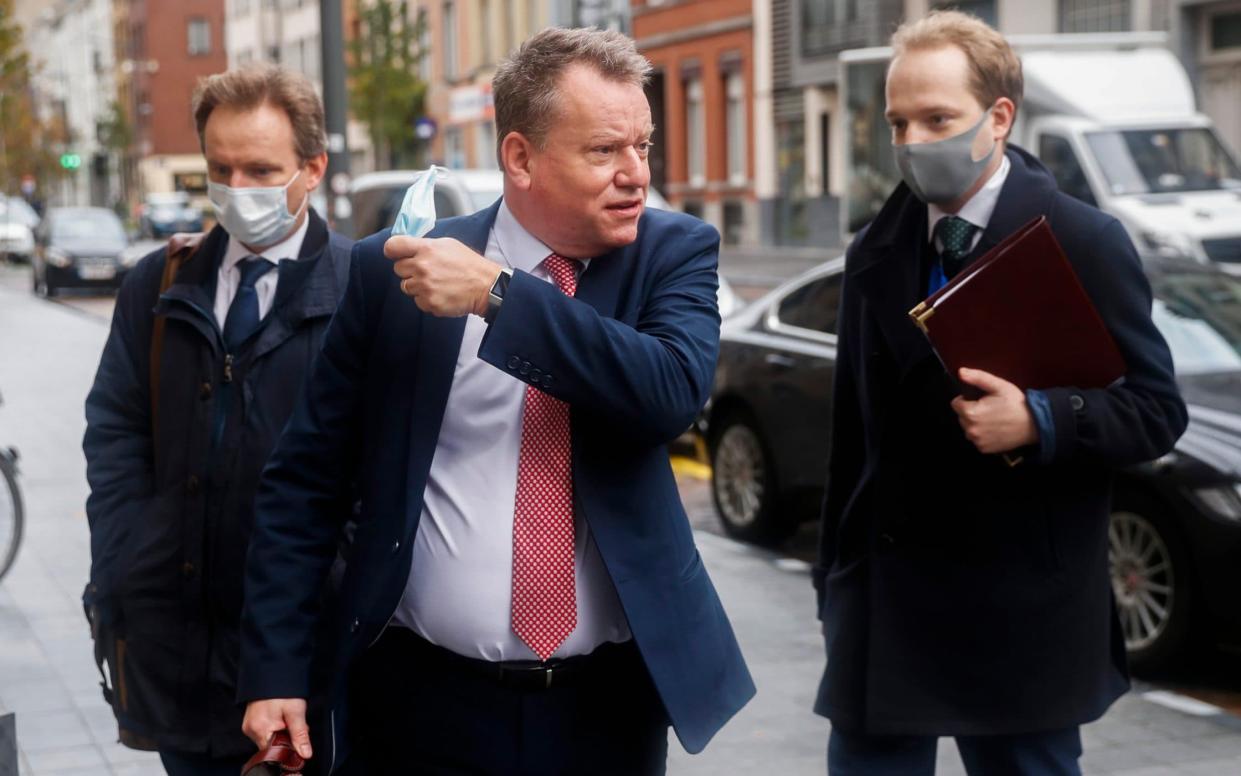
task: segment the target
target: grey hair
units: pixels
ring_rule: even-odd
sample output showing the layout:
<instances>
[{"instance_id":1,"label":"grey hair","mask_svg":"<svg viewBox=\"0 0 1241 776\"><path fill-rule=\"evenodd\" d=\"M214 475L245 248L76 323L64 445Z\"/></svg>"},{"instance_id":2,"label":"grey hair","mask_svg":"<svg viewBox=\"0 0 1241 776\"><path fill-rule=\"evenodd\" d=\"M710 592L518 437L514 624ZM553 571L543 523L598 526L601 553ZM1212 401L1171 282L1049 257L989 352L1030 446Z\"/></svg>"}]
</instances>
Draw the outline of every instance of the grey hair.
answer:
<instances>
[{"instance_id":1,"label":"grey hair","mask_svg":"<svg viewBox=\"0 0 1241 776\"><path fill-rule=\"evenodd\" d=\"M637 50L633 40L617 31L604 31L593 28L554 28L546 28L525 41L512 55L498 66L492 82L497 134L497 157L505 137L512 132L521 133L542 149L552 123L559 114L559 78L573 64L589 65L609 79L642 87L648 83L652 69L651 63Z\"/></svg>"}]
</instances>

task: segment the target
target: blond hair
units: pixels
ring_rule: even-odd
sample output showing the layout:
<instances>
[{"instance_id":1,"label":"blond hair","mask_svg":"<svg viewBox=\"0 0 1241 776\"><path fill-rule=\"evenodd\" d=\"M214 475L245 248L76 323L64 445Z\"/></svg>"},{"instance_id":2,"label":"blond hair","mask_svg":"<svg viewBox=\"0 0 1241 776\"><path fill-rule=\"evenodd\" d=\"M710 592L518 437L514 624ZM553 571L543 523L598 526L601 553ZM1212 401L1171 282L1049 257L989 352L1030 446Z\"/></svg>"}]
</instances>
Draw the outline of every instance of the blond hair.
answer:
<instances>
[{"instance_id":1,"label":"blond hair","mask_svg":"<svg viewBox=\"0 0 1241 776\"><path fill-rule=\"evenodd\" d=\"M492 80L498 153L505 137L512 132L521 133L542 149L551 125L559 115L559 98L558 83L562 74L573 64L586 64L609 79L641 87L646 85L652 69L650 62L638 52L633 40L616 31L603 31L592 28L553 28L543 30L522 43L512 56L499 65Z\"/></svg>"},{"instance_id":2,"label":"blond hair","mask_svg":"<svg viewBox=\"0 0 1241 776\"><path fill-rule=\"evenodd\" d=\"M200 144L205 149L204 133L209 116L219 106L246 111L267 103L283 111L289 119L293 128L295 152L303 163L324 153L327 147L323 104L310 82L301 74L267 63L255 63L200 79L192 99L193 112Z\"/></svg>"},{"instance_id":3,"label":"blond hair","mask_svg":"<svg viewBox=\"0 0 1241 776\"><path fill-rule=\"evenodd\" d=\"M977 17L955 10L933 11L923 18L902 24L892 36L890 43L893 50L893 59L910 50L923 50L952 45L963 51L969 63L969 89L985 109L1003 96L1011 100L1016 108L1020 106L1024 89L1021 62L1003 35Z\"/></svg>"}]
</instances>

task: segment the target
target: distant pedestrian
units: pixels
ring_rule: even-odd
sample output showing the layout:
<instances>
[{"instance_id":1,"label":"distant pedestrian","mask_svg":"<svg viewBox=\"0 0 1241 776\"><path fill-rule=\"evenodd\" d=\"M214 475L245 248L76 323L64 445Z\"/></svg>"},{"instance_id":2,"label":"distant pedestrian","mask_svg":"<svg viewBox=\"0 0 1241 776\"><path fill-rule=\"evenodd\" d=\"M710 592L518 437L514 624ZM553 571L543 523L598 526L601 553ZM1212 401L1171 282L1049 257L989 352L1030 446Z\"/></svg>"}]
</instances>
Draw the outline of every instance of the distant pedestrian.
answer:
<instances>
[{"instance_id":1,"label":"distant pedestrian","mask_svg":"<svg viewBox=\"0 0 1241 776\"><path fill-rule=\"evenodd\" d=\"M97 653L110 670L110 697L123 744L158 751L169 774L236 776L254 746L241 732L242 709L236 701L243 567L253 521L253 498L259 475L289 415L346 282L351 242L331 231L308 203L326 168L323 105L309 82L298 74L272 66L254 66L204 78L194 96L194 116L208 171L209 193L219 224L202 238L151 253L129 275L119 293L110 333L86 407L87 429L84 442L91 493L87 503L92 545L91 581L83 598L92 617Z\"/></svg>"},{"instance_id":2,"label":"distant pedestrian","mask_svg":"<svg viewBox=\"0 0 1241 776\"><path fill-rule=\"evenodd\" d=\"M937 12L896 30L886 84L887 116L904 181L848 249L839 329L830 468L815 581L828 659L815 710L833 721L827 763L831 776L934 773L937 736L955 736L967 771L975 776L1079 774L1080 725L1098 718L1128 686L1124 647L1108 580L1107 531L1113 471L1166 454L1187 425L1186 409L1177 392L1169 350L1150 318L1151 292L1125 228L1115 219L1058 191L1050 172L1029 153L1006 143L1022 99L1021 63L1003 37L980 20L958 12ZM973 369L949 376L907 313L938 285L1039 214L1045 216L1128 364L1124 383L1103 390L1065 386L1025 392L1002 379ZM958 396L958 381L979 391L977 400ZM998 453L1019 454L1024 462L1010 468Z\"/></svg>"}]
</instances>

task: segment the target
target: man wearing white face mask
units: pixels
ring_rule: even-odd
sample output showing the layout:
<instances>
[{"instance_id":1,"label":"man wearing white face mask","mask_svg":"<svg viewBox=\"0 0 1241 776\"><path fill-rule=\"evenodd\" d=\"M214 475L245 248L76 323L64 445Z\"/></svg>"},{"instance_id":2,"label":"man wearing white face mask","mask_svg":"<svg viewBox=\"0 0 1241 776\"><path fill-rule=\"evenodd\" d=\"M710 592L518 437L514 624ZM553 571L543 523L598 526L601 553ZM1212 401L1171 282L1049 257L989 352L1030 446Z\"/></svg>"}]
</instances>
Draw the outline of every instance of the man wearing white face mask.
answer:
<instances>
[{"instance_id":1,"label":"man wearing white face mask","mask_svg":"<svg viewBox=\"0 0 1241 776\"><path fill-rule=\"evenodd\" d=\"M970 775L1053 776L1079 774L1080 725L1098 718L1127 687L1124 647L1110 595L1106 537L1113 471L1166 454L1186 426L1186 411L1176 389L1169 350L1150 320L1151 293L1126 232L1116 220L1057 191L1053 178L1035 157L1006 143L1022 98L1021 64L1003 37L973 16L939 11L896 31L885 91L895 157L903 182L849 248L839 319L831 458L815 581L828 659L815 710L833 721L827 764L830 775L933 775L938 736L953 736ZM992 246L1040 214L1044 215L1127 362L1123 383L1100 390L1066 386L1030 392L977 369L948 375L907 312ZM1016 452L1025 462L1011 469L997 454ZM976 388L977 400L959 396L963 384ZM995 326L1021 326L1022 321L994 321Z\"/></svg>"},{"instance_id":2,"label":"man wearing white face mask","mask_svg":"<svg viewBox=\"0 0 1241 776\"><path fill-rule=\"evenodd\" d=\"M194 249L162 249L148 256L130 274L119 293L111 331L86 407L87 430L84 442L91 492L87 505L92 544L91 580L84 598L123 744L158 751L169 774L237 774L254 747L241 732L242 712L235 702L242 594L241 573L253 523L252 501L259 474L286 420L345 286L352 242L332 232L308 203L326 168L323 106L310 83L297 74L264 64L204 78L194 97L194 118L208 169L209 194L219 225L193 240Z\"/></svg>"}]
</instances>

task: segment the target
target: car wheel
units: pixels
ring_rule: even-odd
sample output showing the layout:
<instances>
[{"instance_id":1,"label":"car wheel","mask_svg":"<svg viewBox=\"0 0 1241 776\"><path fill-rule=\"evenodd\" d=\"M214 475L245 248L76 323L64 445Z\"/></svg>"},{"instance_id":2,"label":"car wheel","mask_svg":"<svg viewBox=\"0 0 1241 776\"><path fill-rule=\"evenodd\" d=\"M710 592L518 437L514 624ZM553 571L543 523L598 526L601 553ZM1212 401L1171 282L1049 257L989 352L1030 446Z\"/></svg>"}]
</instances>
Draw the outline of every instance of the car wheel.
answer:
<instances>
[{"instance_id":1,"label":"car wheel","mask_svg":"<svg viewBox=\"0 0 1241 776\"><path fill-rule=\"evenodd\" d=\"M1109 567L1114 596L1131 667L1138 672L1157 670L1166 666L1185 648L1190 632L1190 618L1193 600L1193 586L1186 552L1174 525L1164 511L1147 499L1118 495L1109 519Z\"/></svg>"},{"instance_id":2,"label":"car wheel","mask_svg":"<svg viewBox=\"0 0 1241 776\"><path fill-rule=\"evenodd\" d=\"M713 424L710 449L712 472L712 496L726 534L738 539L764 545L776 544L790 536L797 525L780 513L776 478L772 458L752 416L747 412L734 411Z\"/></svg>"}]
</instances>

